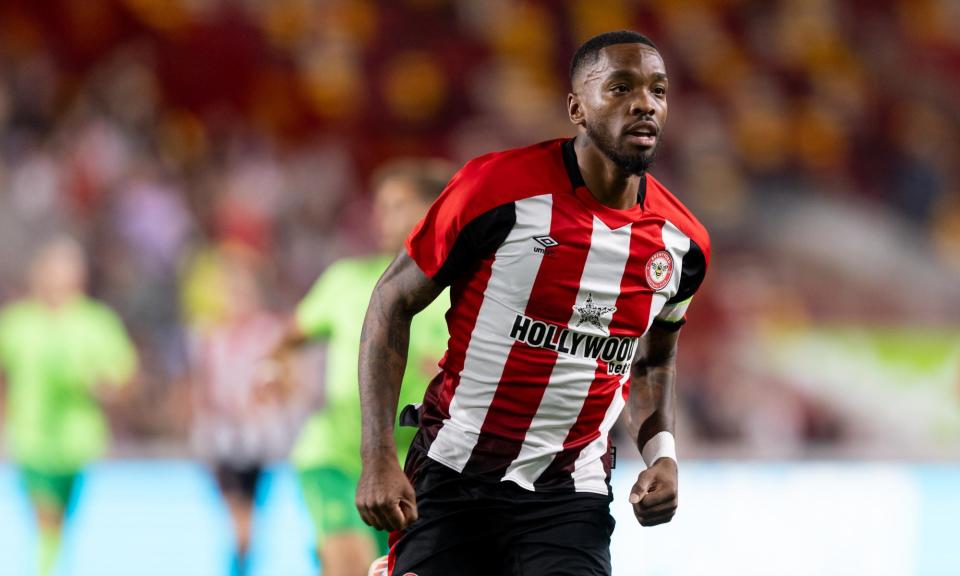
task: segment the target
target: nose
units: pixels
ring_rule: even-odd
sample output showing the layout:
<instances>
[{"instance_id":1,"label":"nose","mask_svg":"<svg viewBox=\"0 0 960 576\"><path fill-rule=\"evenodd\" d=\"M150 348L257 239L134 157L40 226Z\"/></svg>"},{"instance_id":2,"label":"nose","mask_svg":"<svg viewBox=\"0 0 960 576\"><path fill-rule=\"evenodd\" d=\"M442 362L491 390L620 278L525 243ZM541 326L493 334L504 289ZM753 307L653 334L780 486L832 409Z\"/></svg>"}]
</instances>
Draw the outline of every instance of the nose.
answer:
<instances>
[{"instance_id":1,"label":"nose","mask_svg":"<svg viewBox=\"0 0 960 576\"><path fill-rule=\"evenodd\" d=\"M630 110L631 115L638 116L653 116L655 111L655 105L653 97L645 90L638 90L636 97L632 100Z\"/></svg>"}]
</instances>

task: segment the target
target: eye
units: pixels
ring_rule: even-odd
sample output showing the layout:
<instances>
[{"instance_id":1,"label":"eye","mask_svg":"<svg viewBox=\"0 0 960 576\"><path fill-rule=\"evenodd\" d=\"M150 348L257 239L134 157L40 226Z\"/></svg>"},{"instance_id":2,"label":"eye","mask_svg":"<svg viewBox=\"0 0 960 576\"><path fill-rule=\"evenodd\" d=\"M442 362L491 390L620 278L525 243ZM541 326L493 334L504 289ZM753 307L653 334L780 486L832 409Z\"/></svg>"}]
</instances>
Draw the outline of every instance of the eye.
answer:
<instances>
[{"instance_id":1,"label":"eye","mask_svg":"<svg viewBox=\"0 0 960 576\"><path fill-rule=\"evenodd\" d=\"M624 84L616 84L610 87L610 89L613 92L617 94L624 94L629 92L629 87Z\"/></svg>"},{"instance_id":2,"label":"eye","mask_svg":"<svg viewBox=\"0 0 960 576\"><path fill-rule=\"evenodd\" d=\"M666 94L666 87L662 85L656 85L652 90L653 93L657 96L665 96Z\"/></svg>"}]
</instances>

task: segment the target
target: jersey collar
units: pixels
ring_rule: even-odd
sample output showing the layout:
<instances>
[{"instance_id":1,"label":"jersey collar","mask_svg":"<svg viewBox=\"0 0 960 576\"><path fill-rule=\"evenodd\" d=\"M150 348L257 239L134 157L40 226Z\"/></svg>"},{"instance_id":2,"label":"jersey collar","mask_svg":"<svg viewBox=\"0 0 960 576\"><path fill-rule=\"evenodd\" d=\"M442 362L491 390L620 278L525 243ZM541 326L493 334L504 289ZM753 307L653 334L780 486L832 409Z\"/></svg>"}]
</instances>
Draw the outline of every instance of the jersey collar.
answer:
<instances>
[{"instance_id":1,"label":"jersey collar","mask_svg":"<svg viewBox=\"0 0 960 576\"><path fill-rule=\"evenodd\" d=\"M638 188L637 206L623 210L614 209L600 203L588 189L578 165L573 139L568 139L562 143L561 147L564 166L574 194L593 212L611 228L618 228L628 223L634 222L642 215L647 186L647 174L642 175Z\"/></svg>"}]
</instances>

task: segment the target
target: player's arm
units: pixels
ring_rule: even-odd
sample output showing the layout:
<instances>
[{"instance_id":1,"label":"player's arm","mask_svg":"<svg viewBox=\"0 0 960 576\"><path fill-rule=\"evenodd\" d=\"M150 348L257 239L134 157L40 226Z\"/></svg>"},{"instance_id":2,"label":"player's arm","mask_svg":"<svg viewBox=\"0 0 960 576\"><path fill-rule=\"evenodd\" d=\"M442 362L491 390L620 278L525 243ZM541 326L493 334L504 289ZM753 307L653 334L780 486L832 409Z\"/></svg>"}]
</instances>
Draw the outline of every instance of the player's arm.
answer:
<instances>
[{"instance_id":1,"label":"player's arm","mask_svg":"<svg viewBox=\"0 0 960 576\"><path fill-rule=\"evenodd\" d=\"M300 323L295 316L287 320L282 332L268 354L258 362L254 376L254 396L257 400L265 403L270 402L284 400L293 392L292 365L294 355L310 341L310 337L302 327Z\"/></svg>"},{"instance_id":2,"label":"player's arm","mask_svg":"<svg viewBox=\"0 0 960 576\"><path fill-rule=\"evenodd\" d=\"M403 252L388 268L375 287L363 324L359 358L359 378L362 418L362 443L361 452L363 468L356 496L356 504L363 520L371 526L391 531L403 529L418 518L414 490L399 464L394 437L394 429L399 395L407 360L411 319L442 292L443 286L427 277L412 258Z\"/></svg>"},{"instance_id":3,"label":"player's arm","mask_svg":"<svg viewBox=\"0 0 960 576\"><path fill-rule=\"evenodd\" d=\"M293 363L296 353L313 341L329 338L335 329L335 317L334 310L337 300L337 294L343 290L348 278L344 274L344 262L332 264L317 280L297 306L271 350L258 364L256 369L254 394L259 401L270 402L287 399L294 392Z\"/></svg>"},{"instance_id":4,"label":"player's arm","mask_svg":"<svg viewBox=\"0 0 960 576\"><path fill-rule=\"evenodd\" d=\"M641 343L641 353L632 368L632 378L627 407L628 429L634 439L647 465L632 488L629 498L638 521L644 526L652 526L668 522L673 518L678 504L677 494L677 465L674 440L676 366L675 362L679 330L665 328L655 321Z\"/></svg>"}]
</instances>

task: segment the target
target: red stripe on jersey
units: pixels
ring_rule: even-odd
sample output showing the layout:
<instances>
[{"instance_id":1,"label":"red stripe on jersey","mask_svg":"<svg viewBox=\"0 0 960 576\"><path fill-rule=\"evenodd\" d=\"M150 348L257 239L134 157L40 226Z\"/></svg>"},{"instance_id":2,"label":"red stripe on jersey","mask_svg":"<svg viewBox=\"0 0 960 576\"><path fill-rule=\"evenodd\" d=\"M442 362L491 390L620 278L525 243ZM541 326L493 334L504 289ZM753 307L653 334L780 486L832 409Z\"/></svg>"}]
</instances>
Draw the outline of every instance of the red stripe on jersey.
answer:
<instances>
[{"instance_id":1,"label":"red stripe on jersey","mask_svg":"<svg viewBox=\"0 0 960 576\"><path fill-rule=\"evenodd\" d=\"M620 375L608 375L606 362L600 359L594 379L576 422L568 433L562 452L558 454L536 483L536 487L572 487L572 476L576 461L583 449L599 437L601 424L608 408L619 388ZM645 268L647 255L664 249L660 226L642 226L638 224L632 229L630 253L621 282L619 295L616 304L617 310L613 315L609 326L611 335L629 335L630 326L647 326L653 293L647 283ZM629 394L629 379L623 387L624 398Z\"/></svg>"},{"instance_id":2,"label":"red stripe on jersey","mask_svg":"<svg viewBox=\"0 0 960 576\"><path fill-rule=\"evenodd\" d=\"M502 477L509 465L520 453L525 435L538 409L558 355L558 351L540 347L533 347L518 341L512 345L502 376L484 420L478 441L463 472ZM583 209L571 193L554 193L553 200L550 236L557 242L543 258L524 313L528 317L549 322L554 318L571 317L579 290L579 285L591 244L593 215Z\"/></svg>"},{"instance_id":3,"label":"red stripe on jersey","mask_svg":"<svg viewBox=\"0 0 960 576\"><path fill-rule=\"evenodd\" d=\"M404 531L390 531L388 537L388 544L389 548L388 555L388 563L387 572L390 576L393 574L396 563L397 544L404 534Z\"/></svg>"},{"instance_id":4,"label":"red stripe on jersey","mask_svg":"<svg viewBox=\"0 0 960 576\"><path fill-rule=\"evenodd\" d=\"M405 243L407 251L426 275L432 279L444 264L460 233L469 222L493 208L531 196L530 190L543 190L534 195L548 193L556 184L564 185L569 181L564 166L560 149L565 139L557 139L519 149L493 153L471 160L455 175L421 221L416 225Z\"/></svg>"},{"instance_id":5,"label":"red stripe on jersey","mask_svg":"<svg viewBox=\"0 0 960 576\"><path fill-rule=\"evenodd\" d=\"M421 427L424 430L427 450L432 443L444 420L450 417L449 407L459 382L471 336L475 328L487 286L491 276L495 253L482 260L475 274L465 276L451 287L451 307L446 316L450 336L447 352L440 363L442 371L431 383L425 394Z\"/></svg>"}]
</instances>

